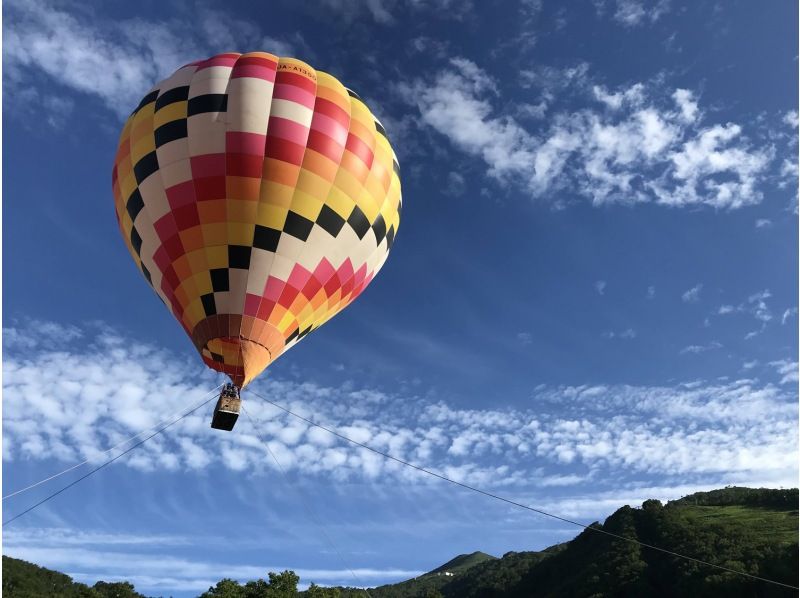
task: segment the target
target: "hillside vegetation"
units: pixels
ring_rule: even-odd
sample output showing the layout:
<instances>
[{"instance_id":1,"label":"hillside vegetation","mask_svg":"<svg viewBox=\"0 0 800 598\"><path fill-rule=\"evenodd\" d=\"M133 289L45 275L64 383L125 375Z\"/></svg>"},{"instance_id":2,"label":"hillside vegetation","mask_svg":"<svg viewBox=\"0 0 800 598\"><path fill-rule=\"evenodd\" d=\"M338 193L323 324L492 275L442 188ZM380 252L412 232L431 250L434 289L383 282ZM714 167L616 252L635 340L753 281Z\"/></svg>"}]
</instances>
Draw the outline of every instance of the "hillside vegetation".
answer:
<instances>
[{"instance_id":1,"label":"hillside vegetation","mask_svg":"<svg viewBox=\"0 0 800 598\"><path fill-rule=\"evenodd\" d=\"M796 586L798 577L798 490L747 489L734 487L691 495L664 505L656 500L648 500L639 508L621 507L602 524L596 523L569 542L540 551L508 553L499 558L480 552L459 556L432 571L411 580L369 589L372 598L494 598L646 596L661 597L685 596L702 597L796 596L798 591L720 570L641 546L635 542L602 534L599 530L686 555L738 571ZM3 596L24 598L46 596L101 598L112 597L139 598L131 585L99 582L92 587L72 582L68 576L3 556ZM299 579L291 570L244 584L226 578L202 594L200 598L337 598L364 597L364 591L353 588L322 588L314 585L303 593L297 590Z\"/></svg>"},{"instance_id":2,"label":"hillside vegetation","mask_svg":"<svg viewBox=\"0 0 800 598\"><path fill-rule=\"evenodd\" d=\"M67 575L41 567L21 560L8 557L4 555L2 559L2 596L18 598L42 598L46 597L61 598L147 598L134 590L134 586L127 582L121 582L109 583L100 581L91 587L81 583L75 582Z\"/></svg>"}]
</instances>

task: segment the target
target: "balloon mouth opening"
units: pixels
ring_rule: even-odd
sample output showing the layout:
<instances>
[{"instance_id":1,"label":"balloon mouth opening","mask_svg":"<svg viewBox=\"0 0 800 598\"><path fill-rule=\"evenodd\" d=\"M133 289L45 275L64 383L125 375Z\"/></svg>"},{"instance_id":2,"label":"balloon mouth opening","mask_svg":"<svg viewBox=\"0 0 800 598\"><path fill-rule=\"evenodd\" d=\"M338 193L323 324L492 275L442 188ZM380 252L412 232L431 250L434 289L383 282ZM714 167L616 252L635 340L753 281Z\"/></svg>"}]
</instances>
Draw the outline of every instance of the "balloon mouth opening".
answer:
<instances>
[{"instance_id":1,"label":"balloon mouth opening","mask_svg":"<svg viewBox=\"0 0 800 598\"><path fill-rule=\"evenodd\" d=\"M192 334L192 340L206 365L229 376L234 384L240 388L245 386L268 366L284 350L285 338L275 326L253 317L229 314L215 314L204 319L195 328Z\"/></svg>"},{"instance_id":2,"label":"balloon mouth opening","mask_svg":"<svg viewBox=\"0 0 800 598\"><path fill-rule=\"evenodd\" d=\"M241 337L222 337L209 340L205 347L201 350L201 354L209 366L229 376L232 382L239 388L245 387L250 381L261 373L272 360L272 354L268 348L257 342Z\"/></svg>"}]
</instances>

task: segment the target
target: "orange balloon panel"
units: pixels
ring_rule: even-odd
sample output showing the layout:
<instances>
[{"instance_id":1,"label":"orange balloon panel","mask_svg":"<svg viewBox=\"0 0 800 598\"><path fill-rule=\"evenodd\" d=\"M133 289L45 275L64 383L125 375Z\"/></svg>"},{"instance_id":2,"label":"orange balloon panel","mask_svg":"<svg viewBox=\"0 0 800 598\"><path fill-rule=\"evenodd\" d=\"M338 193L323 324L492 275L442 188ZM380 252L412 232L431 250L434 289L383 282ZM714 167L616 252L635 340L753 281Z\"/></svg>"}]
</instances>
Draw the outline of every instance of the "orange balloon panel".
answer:
<instances>
[{"instance_id":1,"label":"orange balloon panel","mask_svg":"<svg viewBox=\"0 0 800 598\"><path fill-rule=\"evenodd\" d=\"M146 279L186 331L208 366L228 375L237 386L245 386L283 352L351 303L371 281L386 260L398 228L402 200L397 160L383 128L360 98L333 77L296 59L258 52L223 54L182 67L147 94L123 127L112 175L117 221L130 253Z\"/></svg>"}]
</instances>

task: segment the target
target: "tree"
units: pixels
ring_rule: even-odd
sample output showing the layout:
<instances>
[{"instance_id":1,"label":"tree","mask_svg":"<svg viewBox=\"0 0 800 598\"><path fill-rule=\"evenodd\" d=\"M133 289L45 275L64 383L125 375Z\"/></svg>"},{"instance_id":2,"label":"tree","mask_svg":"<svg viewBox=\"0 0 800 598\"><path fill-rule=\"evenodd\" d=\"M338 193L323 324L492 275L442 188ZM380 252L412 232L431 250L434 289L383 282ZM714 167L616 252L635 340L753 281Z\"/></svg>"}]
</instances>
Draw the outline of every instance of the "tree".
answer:
<instances>
[{"instance_id":1,"label":"tree","mask_svg":"<svg viewBox=\"0 0 800 598\"><path fill-rule=\"evenodd\" d=\"M199 598L247 598L244 589L237 581L227 578L220 581L206 592L202 594Z\"/></svg>"},{"instance_id":2,"label":"tree","mask_svg":"<svg viewBox=\"0 0 800 598\"><path fill-rule=\"evenodd\" d=\"M337 588L327 588L319 586L312 582L311 584L304 594L305 598L340 598L341 594L340 590Z\"/></svg>"},{"instance_id":3,"label":"tree","mask_svg":"<svg viewBox=\"0 0 800 598\"><path fill-rule=\"evenodd\" d=\"M268 592L267 594L268 598L295 598L297 595L297 585L300 577L290 570L286 570L280 573L269 572L268 576L269 578Z\"/></svg>"},{"instance_id":4,"label":"tree","mask_svg":"<svg viewBox=\"0 0 800 598\"><path fill-rule=\"evenodd\" d=\"M642 505L642 509L646 511L657 511L663 508L661 501L654 499L650 499L644 501Z\"/></svg>"},{"instance_id":5,"label":"tree","mask_svg":"<svg viewBox=\"0 0 800 598\"><path fill-rule=\"evenodd\" d=\"M245 598L271 598L270 588L268 583L262 579L247 582L244 587L244 594Z\"/></svg>"},{"instance_id":6,"label":"tree","mask_svg":"<svg viewBox=\"0 0 800 598\"><path fill-rule=\"evenodd\" d=\"M109 582L99 581L92 587L100 598L145 598L142 594L136 592L134 586L129 582Z\"/></svg>"}]
</instances>

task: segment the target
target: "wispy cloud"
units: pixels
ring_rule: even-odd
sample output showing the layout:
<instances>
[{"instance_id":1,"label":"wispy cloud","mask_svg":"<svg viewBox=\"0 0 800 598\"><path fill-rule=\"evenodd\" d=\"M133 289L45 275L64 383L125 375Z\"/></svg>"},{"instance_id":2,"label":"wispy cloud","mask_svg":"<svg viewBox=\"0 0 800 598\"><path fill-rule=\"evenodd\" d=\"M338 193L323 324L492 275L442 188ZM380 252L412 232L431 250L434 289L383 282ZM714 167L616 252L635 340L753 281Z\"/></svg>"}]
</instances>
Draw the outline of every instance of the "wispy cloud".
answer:
<instances>
[{"instance_id":1,"label":"wispy cloud","mask_svg":"<svg viewBox=\"0 0 800 598\"><path fill-rule=\"evenodd\" d=\"M626 27L635 27L645 24L651 24L656 22L669 10L670 2L666 0L609 0L593 0L599 18L609 13L613 20Z\"/></svg>"},{"instance_id":2,"label":"wispy cloud","mask_svg":"<svg viewBox=\"0 0 800 598\"><path fill-rule=\"evenodd\" d=\"M713 341L704 345L690 345L684 348L679 352L682 354L697 354L722 348L722 344L717 341Z\"/></svg>"},{"instance_id":3,"label":"wispy cloud","mask_svg":"<svg viewBox=\"0 0 800 598\"><path fill-rule=\"evenodd\" d=\"M761 326L757 329L749 332L744 336L745 340L749 340L764 332L769 322L774 318L767 302L772 296L768 288L750 295L744 302L737 305L723 304L716 311L714 315L721 316L727 316L733 314L745 314L753 317ZM793 314L788 309L782 318L782 322Z\"/></svg>"},{"instance_id":4,"label":"wispy cloud","mask_svg":"<svg viewBox=\"0 0 800 598\"><path fill-rule=\"evenodd\" d=\"M635 330L630 328L619 331L607 331L603 333L603 337L609 339L620 339L627 340L631 339L636 338L637 334Z\"/></svg>"},{"instance_id":5,"label":"wispy cloud","mask_svg":"<svg viewBox=\"0 0 800 598\"><path fill-rule=\"evenodd\" d=\"M302 38L278 39L264 35L253 23L234 18L227 12L200 8L195 15L198 26L187 28L183 22L151 22L137 17L115 21L101 18L87 7L77 7L68 12L63 5L45 0L12 0L3 5L14 25L5 31L3 82L11 96L21 92L30 101L39 101L46 109L53 101L54 94L39 92L39 82L42 75L64 87L97 98L119 117L129 113L143 96L158 80L184 64L216 52L233 50L244 47L260 48L282 54L290 54L303 43ZM55 115L72 109L67 100L58 106L50 105L47 113Z\"/></svg>"},{"instance_id":6,"label":"wispy cloud","mask_svg":"<svg viewBox=\"0 0 800 598\"><path fill-rule=\"evenodd\" d=\"M698 283L697 285L689 289L682 294L682 301L686 303L695 303L699 301L703 285Z\"/></svg>"},{"instance_id":7,"label":"wispy cloud","mask_svg":"<svg viewBox=\"0 0 800 598\"><path fill-rule=\"evenodd\" d=\"M595 282L595 288L598 293L598 294L603 295L605 294L605 290L607 285L606 281L603 280L599 280Z\"/></svg>"},{"instance_id":8,"label":"wispy cloud","mask_svg":"<svg viewBox=\"0 0 800 598\"><path fill-rule=\"evenodd\" d=\"M781 188L789 188L795 190L789 208L796 216L798 213L798 200L800 196L800 188L798 185L798 176L800 176L799 166L797 157L798 137L798 112L795 110L790 110L784 114L782 121L789 129L789 134L780 136L784 139L788 155L783 160L780 167L780 175L781 179L778 186Z\"/></svg>"},{"instance_id":9,"label":"wispy cloud","mask_svg":"<svg viewBox=\"0 0 800 598\"><path fill-rule=\"evenodd\" d=\"M318 0L317 4L321 7L335 13L337 17L348 23L367 17L377 23L385 24L394 23L396 11L412 11L431 14L444 18L459 20L465 17L473 9L471 0L462 1L450 0L369 0L365 2L358 0Z\"/></svg>"},{"instance_id":10,"label":"wispy cloud","mask_svg":"<svg viewBox=\"0 0 800 598\"><path fill-rule=\"evenodd\" d=\"M507 177L530 164L534 157L527 132L511 117L491 117L492 105L482 96L496 93L495 82L473 62L463 58L455 58L450 61L452 69L439 73L433 86L419 82L400 86L400 90L408 100L417 104L421 110L423 121L437 130L446 134L456 146L470 154L480 156L489 165L489 174L497 178Z\"/></svg>"},{"instance_id":11,"label":"wispy cloud","mask_svg":"<svg viewBox=\"0 0 800 598\"><path fill-rule=\"evenodd\" d=\"M546 67L522 72L523 83L541 88L539 100L514 108L514 102L502 96L497 82L474 62L456 57L434 76L396 85L400 96L420 110L421 122L449 139L456 147L484 162L488 174L504 185L521 185L532 197L547 197L555 201L554 192L567 189L598 204L652 202L672 206L704 205L733 209L762 201L762 186L774 151L770 145L754 146L738 123L708 124L693 91L681 87L664 94L663 83L639 83L613 90L592 83L586 67L557 71L570 77L550 77ZM587 107L569 112L552 112L553 99L564 92ZM536 123L547 112L549 116L547 127ZM521 124L529 116L537 121L531 126ZM494 105L501 104L506 108L501 114Z\"/></svg>"},{"instance_id":12,"label":"wispy cloud","mask_svg":"<svg viewBox=\"0 0 800 598\"><path fill-rule=\"evenodd\" d=\"M769 365L773 366L781 377L780 384L796 384L798 381L798 362L790 359L784 359L771 362Z\"/></svg>"},{"instance_id":13,"label":"wispy cloud","mask_svg":"<svg viewBox=\"0 0 800 598\"><path fill-rule=\"evenodd\" d=\"M590 85L589 75L589 64L585 62L580 62L561 68L557 68L545 65L530 65L519 72L520 85L528 91L532 96L530 100L517 106L517 111L521 117L540 119L544 117L561 95L573 93L588 93Z\"/></svg>"}]
</instances>

